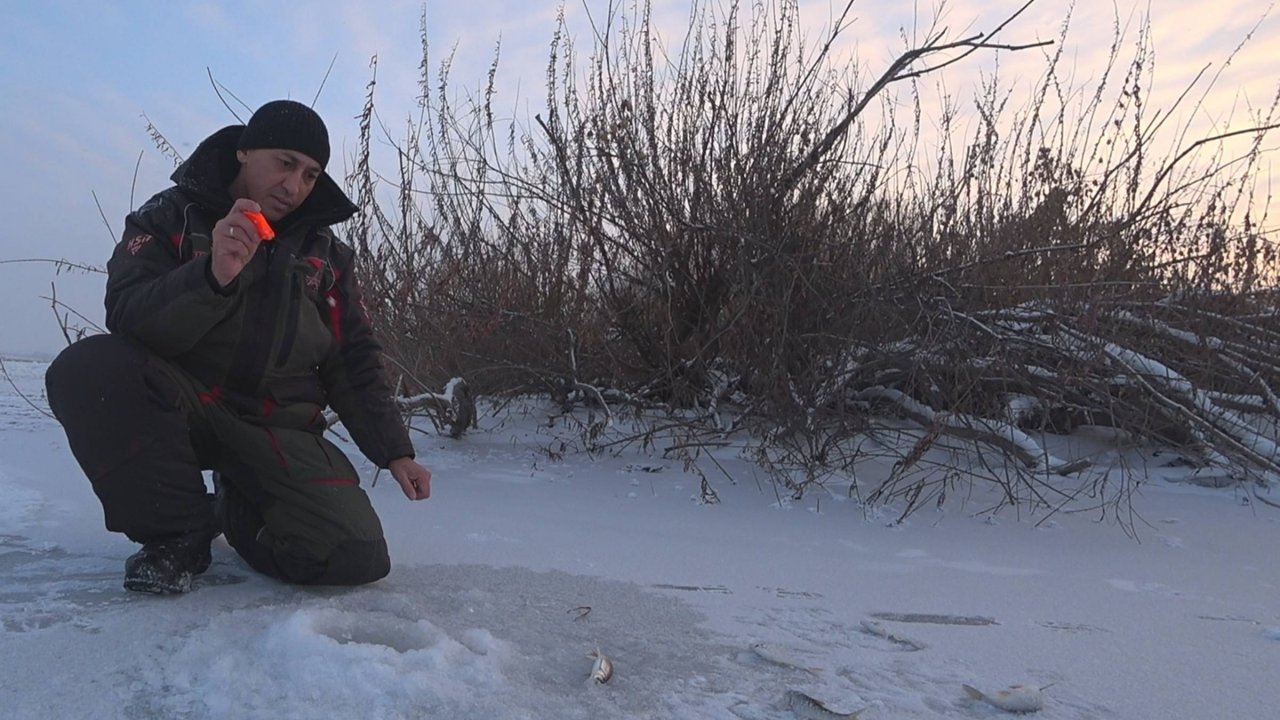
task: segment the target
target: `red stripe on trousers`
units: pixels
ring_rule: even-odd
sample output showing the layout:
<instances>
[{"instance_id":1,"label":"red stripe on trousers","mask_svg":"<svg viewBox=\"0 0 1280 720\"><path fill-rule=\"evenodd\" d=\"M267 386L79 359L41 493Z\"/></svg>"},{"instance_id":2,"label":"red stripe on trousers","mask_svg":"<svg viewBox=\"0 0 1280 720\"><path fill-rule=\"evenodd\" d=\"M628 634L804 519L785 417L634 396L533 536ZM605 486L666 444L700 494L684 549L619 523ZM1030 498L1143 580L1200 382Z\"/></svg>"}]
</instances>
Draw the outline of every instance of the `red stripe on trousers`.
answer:
<instances>
[{"instance_id":1,"label":"red stripe on trousers","mask_svg":"<svg viewBox=\"0 0 1280 720\"><path fill-rule=\"evenodd\" d=\"M287 470L289 466L286 458L281 450L276 436L270 428L263 428L269 437L271 445L283 469Z\"/></svg>"}]
</instances>

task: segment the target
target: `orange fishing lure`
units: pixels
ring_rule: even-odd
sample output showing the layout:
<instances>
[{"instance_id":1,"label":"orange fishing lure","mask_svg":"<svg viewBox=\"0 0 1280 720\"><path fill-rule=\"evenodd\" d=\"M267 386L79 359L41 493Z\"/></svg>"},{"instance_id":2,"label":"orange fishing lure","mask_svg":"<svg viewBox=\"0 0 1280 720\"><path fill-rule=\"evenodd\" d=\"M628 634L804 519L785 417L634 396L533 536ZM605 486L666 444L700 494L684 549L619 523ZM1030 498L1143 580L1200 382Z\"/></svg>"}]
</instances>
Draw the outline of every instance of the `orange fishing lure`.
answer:
<instances>
[{"instance_id":1,"label":"orange fishing lure","mask_svg":"<svg viewBox=\"0 0 1280 720\"><path fill-rule=\"evenodd\" d=\"M242 211L243 214L253 223L258 234L262 241L272 241L276 234L262 213L251 211Z\"/></svg>"}]
</instances>

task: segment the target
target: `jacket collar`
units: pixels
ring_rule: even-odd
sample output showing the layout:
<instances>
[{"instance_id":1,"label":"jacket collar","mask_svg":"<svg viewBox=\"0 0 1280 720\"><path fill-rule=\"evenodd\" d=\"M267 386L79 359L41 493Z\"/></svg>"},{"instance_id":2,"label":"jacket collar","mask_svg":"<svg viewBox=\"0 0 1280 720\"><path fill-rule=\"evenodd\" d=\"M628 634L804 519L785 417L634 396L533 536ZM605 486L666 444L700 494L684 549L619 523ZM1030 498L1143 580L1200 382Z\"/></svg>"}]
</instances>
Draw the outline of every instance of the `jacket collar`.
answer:
<instances>
[{"instance_id":1,"label":"jacket collar","mask_svg":"<svg viewBox=\"0 0 1280 720\"><path fill-rule=\"evenodd\" d=\"M233 202L227 190L238 168L235 152L244 125L233 125L222 128L203 140L192 154L170 175L173 182L199 202L215 212L222 214L229 212ZM297 225L327 226L345 221L359 210L326 171L322 172L312 192L304 203L287 216L274 224L283 231Z\"/></svg>"}]
</instances>

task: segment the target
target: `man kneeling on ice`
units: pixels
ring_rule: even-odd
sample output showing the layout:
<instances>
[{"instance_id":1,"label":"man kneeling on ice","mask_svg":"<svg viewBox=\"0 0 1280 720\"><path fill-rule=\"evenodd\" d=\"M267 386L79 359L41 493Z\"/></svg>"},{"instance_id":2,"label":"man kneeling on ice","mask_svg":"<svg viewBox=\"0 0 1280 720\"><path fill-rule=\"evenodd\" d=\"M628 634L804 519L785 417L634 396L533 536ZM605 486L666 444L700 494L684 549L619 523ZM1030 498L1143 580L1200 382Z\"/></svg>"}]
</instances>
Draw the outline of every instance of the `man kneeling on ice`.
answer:
<instances>
[{"instance_id":1,"label":"man kneeling on ice","mask_svg":"<svg viewBox=\"0 0 1280 720\"><path fill-rule=\"evenodd\" d=\"M391 567L381 524L348 458L323 436L326 404L336 411L362 452L379 467L388 468L410 500L429 497L431 472L414 461L414 450L394 404L356 279L353 249L336 239L329 226L349 218L358 210L324 170L331 152L324 121L307 106L288 100L266 103L243 125L227 126L205 139L171 177L175 183L128 216L124 233L109 262L105 303L108 334L88 337L64 349L46 373L48 401L103 506L106 527L143 545L125 564L125 589L153 593L183 593L211 563L211 542L220 532L253 569L292 584L357 585L383 578ZM201 469L215 471L215 495L207 496Z\"/></svg>"}]
</instances>

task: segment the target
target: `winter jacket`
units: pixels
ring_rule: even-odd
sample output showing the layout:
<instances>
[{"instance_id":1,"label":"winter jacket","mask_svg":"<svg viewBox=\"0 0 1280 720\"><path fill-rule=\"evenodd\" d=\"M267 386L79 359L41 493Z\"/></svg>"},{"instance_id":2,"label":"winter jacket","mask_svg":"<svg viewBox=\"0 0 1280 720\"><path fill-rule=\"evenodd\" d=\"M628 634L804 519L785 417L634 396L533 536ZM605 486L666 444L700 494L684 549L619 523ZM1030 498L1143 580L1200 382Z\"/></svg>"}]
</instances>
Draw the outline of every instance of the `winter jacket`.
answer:
<instances>
[{"instance_id":1,"label":"winter jacket","mask_svg":"<svg viewBox=\"0 0 1280 720\"><path fill-rule=\"evenodd\" d=\"M239 166L234 151L243 126L230 126L210 135L171 176L176 185L156 195L127 217L125 231L108 264L106 314L108 330L137 341L156 354L179 365L209 389L201 401L225 403L251 423L323 430L323 406L332 406L365 456L383 468L394 458L414 455L410 440L391 399L379 345L375 340L353 269L354 251L336 238L328 226L350 218L358 210L329 176L322 173L307 201L275 225L276 240L262 243L241 274L227 288L219 288L212 274L210 257L212 226L229 212L234 202L226 190Z\"/></svg>"}]
</instances>

